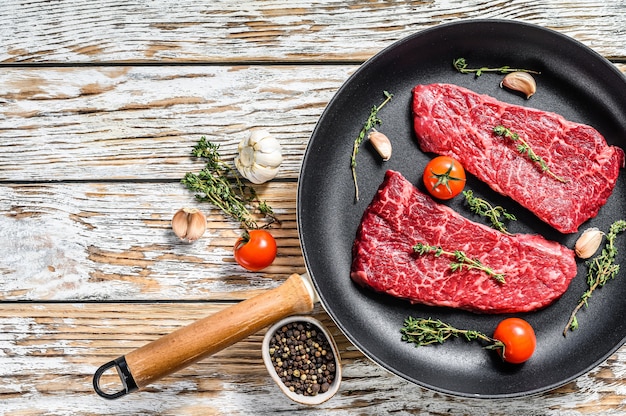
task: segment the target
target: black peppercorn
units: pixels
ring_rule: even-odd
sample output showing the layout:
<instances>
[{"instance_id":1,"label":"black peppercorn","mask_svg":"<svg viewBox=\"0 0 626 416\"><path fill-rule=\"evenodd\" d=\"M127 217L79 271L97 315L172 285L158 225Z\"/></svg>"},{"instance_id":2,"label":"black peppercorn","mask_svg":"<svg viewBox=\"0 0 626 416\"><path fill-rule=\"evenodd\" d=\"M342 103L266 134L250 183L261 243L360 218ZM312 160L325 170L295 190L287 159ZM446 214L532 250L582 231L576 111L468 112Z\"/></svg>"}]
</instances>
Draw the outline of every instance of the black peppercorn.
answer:
<instances>
[{"instance_id":1,"label":"black peppercorn","mask_svg":"<svg viewBox=\"0 0 626 416\"><path fill-rule=\"evenodd\" d=\"M281 381L290 391L306 396L313 396L328 391L335 377L336 368L334 355L330 353L331 349L330 342L322 331L310 322L294 322L285 325L278 329L270 339L269 349L273 366Z\"/></svg>"}]
</instances>

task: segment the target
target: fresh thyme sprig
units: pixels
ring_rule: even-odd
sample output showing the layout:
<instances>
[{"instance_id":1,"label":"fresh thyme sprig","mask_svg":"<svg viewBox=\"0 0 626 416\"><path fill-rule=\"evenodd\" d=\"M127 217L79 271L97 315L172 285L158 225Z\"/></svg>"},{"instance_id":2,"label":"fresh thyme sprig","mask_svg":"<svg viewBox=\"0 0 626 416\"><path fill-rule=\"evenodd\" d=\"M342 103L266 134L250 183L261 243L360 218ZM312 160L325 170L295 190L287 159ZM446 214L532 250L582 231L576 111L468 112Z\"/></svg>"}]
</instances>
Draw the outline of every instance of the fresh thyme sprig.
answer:
<instances>
[{"instance_id":1,"label":"fresh thyme sprig","mask_svg":"<svg viewBox=\"0 0 626 416\"><path fill-rule=\"evenodd\" d=\"M500 341L492 338L483 333L474 330L458 329L438 319L426 318L414 318L409 316L404 322L404 324L400 331L402 335L401 339L406 342L413 343L416 347L437 344L442 344L452 337L463 337L468 341L479 340L487 343L486 349L499 349L504 350L504 344Z\"/></svg>"},{"instance_id":2,"label":"fresh thyme sprig","mask_svg":"<svg viewBox=\"0 0 626 416\"><path fill-rule=\"evenodd\" d=\"M181 181L189 190L196 193L196 197L199 201L208 202L221 209L224 214L239 222L244 229L255 229L259 228L253 212L263 214L269 221L265 228L277 220L271 207L264 201L260 201L254 189L243 183L233 169L228 164L221 160L219 153L219 145L212 143L203 136L193 148L192 155L206 160L206 167L196 174L188 172Z\"/></svg>"},{"instance_id":3,"label":"fresh thyme sprig","mask_svg":"<svg viewBox=\"0 0 626 416\"><path fill-rule=\"evenodd\" d=\"M560 182L565 183L569 181L553 173L543 158L535 154L535 153L528 143L516 133L501 125L499 125L493 128L493 132L498 136L507 138L517 143L517 149L520 154L525 155L533 162L539 164L541 170Z\"/></svg>"},{"instance_id":4,"label":"fresh thyme sprig","mask_svg":"<svg viewBox=\"0 0 626 416\"><path fill-rule=\"evenodd\" d=\"M482 67L480 68L467 68L468 64L466 62L465 58L458 58L453 60L453 65L456 70L461 73L466 74L471 73L475 73L475 76L478 77L487 72L493 72L503 74L515 72L525 72L535 74L540 74L540 72L532 70L517 68L512 68L509 66L504 66L497 68Z\"/></svg>"},{"instance_id":5,"label":"fresh thyme sprig","mask_svg":"<svg viewBox=\"0 0 626 416\"><path fill-rule=\"evenodd\" d=\"M383 91L383 93L386 98L379 106L373 106L367 119L354 142L352 155L351 156L351 167L355 190L355 200L359 201L359 191L356 172L357 160L356 160L359 148L365 138L368 131L376 126L381 124L382 122L378 116L378 112L392 99L393 95L387 91Z\"/></svg>"},{"instance_id":6,"label":"fresh thyme sprig","mask_svg":"<svg viewBox=\"0 0 626 416\"><path fill-rule=\"evenodd\" d=\"M488 219L491 223L493 228L504 233L509 234L504 223L501 219L502 216L505 220L516 221L517 219L514 215L509 213L501 206L493 206L487 201L474 195L472 190L465 190L463 194L470 209L474 213Z\"/></svg>"},{"instance_id":7,"label":"fresh thyme sprig","mask_svg":"<svg viewBox=\"0 0 626 416\"><path fill-rule=\"evenodd\" d=\"M428 253L433 253L435 257L439 257L445 255L456 259L456 262L450 262L450 269L454 272L463 270L463 268L481 270L500 283L505 283L505 274L497 273L491 268L482 264L478 259L468 257L463 251L455 250L454 252L446 251L441 246L433 246L419 242L413 246L413 251L421 255L424 255Z\"/></svg>"},{"instance_id":8,"label":"fresh thyme sprig","mask_svg":"<svg viewBox=\"0 0 626 416\"><path fill-rule=\"evenodd\" d=\"M620 268L619 264L615 264L615 259L617 255L618 251L614 244L615 240L618 235L626 230L626 220L618 220L612 224L606 238L605 246L600 254L585 263L588 265L587 277L588 289L581 297L580 301L572 312L562 335L566 336L568 330L575 331L578 327L578 322L576 316L579 310L588 305L588 300L596 289L602 287L610 280L616 277Z\"/></svg>"}]
</instances>

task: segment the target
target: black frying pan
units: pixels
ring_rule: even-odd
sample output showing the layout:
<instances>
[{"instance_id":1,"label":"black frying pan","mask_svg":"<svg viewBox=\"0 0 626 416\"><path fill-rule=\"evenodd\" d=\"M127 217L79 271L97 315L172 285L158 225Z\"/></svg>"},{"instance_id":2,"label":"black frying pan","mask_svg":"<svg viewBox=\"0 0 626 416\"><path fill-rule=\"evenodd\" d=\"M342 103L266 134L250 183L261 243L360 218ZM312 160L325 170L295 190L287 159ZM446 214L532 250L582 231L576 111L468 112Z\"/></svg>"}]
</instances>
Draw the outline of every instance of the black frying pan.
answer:
<instances>
[{"instance_id":1,"label":"black frying pan","mask_svg":"<svg viewBox=\"0 0 626 416\"><path fill-rule=\"evenodd\" d=\"M559 113L570 120L592 125L604 135L609 143L623 147L626 143L626 79L611 63L579 42L551 30L519 22L499 20L470 20L437 26L412 35L390 46L365 63L344 84L326 108L313 133L304 158L298 190L298 226L307 267L324 307L348 338L367 356L388 370L423 387L454 395L483 398L504 398L543 392L565 384L600 364L623 344L626 334L626 277L624 272L593 295L587 308L577 316L581 327L564 338L562 334L570 313L586 288L584 263L579 261L578 274L563 297L550 306L538 312L518 315L529 321L535 329L539 343L534 356L524 365L511 366L476 345L460 340L454 340L443 345L417 348L401 341L399 331L408 315L438 318L462 328L476 329L491 334L504 315L479 315L451 309L419 306L360 288L350 280L351 246L362 215L381 182L387 169L397 170L419 187L422 169L432 156L419 151L412 128L410 105L412 87L419 83L453 83L507 102ZM383 121L379 129L393 141L393 157L384 163L369 144L364 143L359 154L357 168L361 200L355 203L350 161L353 143L371 108L384 100L383 89L393 93L395 98L378 114ZM537 93L528 100L498 87L503 75L485 74L479 77L457 73L451 61L464 56L471 67L509 65L513 67L539 70ZM520 219L508 227L511 232L538 233L572 248L578 234L563 235L543 223L514 202L496 194L471 176L466 185L480 196L503 206ZM622 173L612 196L597 217L582 225L581 230L591 226L607 231L612 222L626 217L623 207L626 196L626 183ZM458 198L448 204L461 214L478 221ZM616 261L625 262L625 235L617 243L621 252Z\"/></svg>"},{"instance_id":2,"label":"black frying pan","mask_svg":"<svg viewBox=\"0 0 626 416\"><path fill-rule=\"evenodd\" d=\"M388 168L400 171L415 184L419 184L422 170L431 156L419 151L412 129L410 106L411 90L416 83L450 82L505 101L560 113L570 120L590 124L604 134L610 144L625 146L626 137L626 79L608 61L578 42L550 30L513 21L475 20L437 26L399 41L369 60L342 86L323 113L310 139L299 178L297 216L302 248L308 270L324 307L347 337L371 359L396 374L429 389L460 396L484 398L516 397L546 391L564 384L598 365L623 344L626 334L626 285L624 273L593 295L588 308L579 314L580 329L564 338L562 332L570 313L586 288L584 263L579 262L578 275L562 298L541 311L522 315L534 326L539 344L533 358L523 365L505 365L496 355L460 339L442 345L416 348L401 341L399 330L408 315L438 318L456 326L491 333L504 315L479 315L451 309L419 306L357 287L350 279L351 248L361 217ZM306 279L294 274L281 286L180 329L99 367L94 376L94 391L108 399L116 399L219 350L291 314L311 312L316 296ZM384 163L366 143L358 156L358 176L361 199L355 203L350 161L353 143L372 106L382 102L384 89L395 95L379 115L383 121L381 130L393 140L393 157ZM454 58L465 57L470 65L523 67L541 71L537 92L529 101L499 88L501 76L486 74L478 78L457 73L451 65ZM577 236L557 233L512 201L495 194L471 176L466 184L478 195L505 207L521 220L508 226L511 232L539 233L572 248ZM626 183L621 175L614 193L598 215L582 227L595 226L607 231L613 221L626 216L622 208L626 195ZM122 389L110 389L100 381L111 368L117 370ZM463 215L472 216L459 199L447 203ZM618 241L618 262L626 261L624 237Z\"/></svg>"}]
</instances>

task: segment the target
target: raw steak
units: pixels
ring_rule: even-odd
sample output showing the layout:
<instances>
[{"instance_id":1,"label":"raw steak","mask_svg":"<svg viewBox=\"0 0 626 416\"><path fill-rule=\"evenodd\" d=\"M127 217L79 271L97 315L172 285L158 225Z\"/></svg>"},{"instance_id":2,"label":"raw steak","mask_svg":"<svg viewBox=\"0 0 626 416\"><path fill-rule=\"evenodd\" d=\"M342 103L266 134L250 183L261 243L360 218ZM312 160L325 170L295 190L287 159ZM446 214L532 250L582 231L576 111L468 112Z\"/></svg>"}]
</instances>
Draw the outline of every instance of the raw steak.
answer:
<instances>
[{"instance_id":1,"label":"raw steak","mask_svg":"<svg viewBox=\"0 0 626 416\"><path fill-rule=\"evenodd\" d=\"M450 307L485 313L507 313L531 311L548 305L563 294L577 271L574 252L558 243L549 241L538 235L520 234L508 235L466 219L448 207L436 202L416 188L398 172L388 171L382 184L364 214L353 247L352 279L360 285L417 303ZM455 260L445 255L438 257L430 253L421 255L412 251L417 242L441 247L447 251L461 250L470 258L475 258L498 273L505 273L505 283L500 283L479 269L452 271L449 264Z\"/></svg>"},{"instance_id":2,"label":"raw steak","mask_svg":"<svg viewBox=\"0 0 626 416\"><path fill-rule=\"evenodd\" d=\"M590 126L567 121L561 115L504 103L486 95L481 95L464 88L447 84L416 85L413 90L413 105L414 128L422 151L452 156L461 162L465 168L496 191L510 197L531 211L541 219L562 233L574 233L584 221L596 216L612 192L618 177L620 168L624 166L624 151L620 148L608 145L600 133ZM563 184L541 170L540 166L518 151L514 141L494 135L493 128L501 124L516 133L529 144L534 153L545 161L552 172L568 181Z\"/></svg>"}]
</instances>

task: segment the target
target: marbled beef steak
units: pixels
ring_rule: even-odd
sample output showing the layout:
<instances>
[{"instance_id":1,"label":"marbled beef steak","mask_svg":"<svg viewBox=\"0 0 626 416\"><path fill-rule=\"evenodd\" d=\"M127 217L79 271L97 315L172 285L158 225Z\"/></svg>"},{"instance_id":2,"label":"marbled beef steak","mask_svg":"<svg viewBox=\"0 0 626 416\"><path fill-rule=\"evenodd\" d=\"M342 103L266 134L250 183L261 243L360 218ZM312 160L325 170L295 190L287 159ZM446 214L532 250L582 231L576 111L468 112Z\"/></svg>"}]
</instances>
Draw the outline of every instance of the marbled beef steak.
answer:
<instances>
[{"instance_id":1,"label":"marbled beef steak","mask_svg":"<svg viewBox=\"0 0 626 416\"><path fill-rule=\"evenodd\" d=\"M413 90L413 106L414 128L422 151L452 156L460 161L465 168L496 191L513 199L534 213L538 217L562 233L574 233L584 221L596 216L612 192L618 177L620 168L624 166L624 151L620 148L609 145L599 132L589 126L568 121L556 114L505 103L458 86L447 84L416 85ZM493 128L499 125L504 126L524 139L537 156L541 157L553 173L568 182L562 183L541 170L540 165L519 152L516 142L494 135Z\"/></svg>"},{"instance_id":2,"label":"marbled beef steak","mask_svg":"<svg viewBox=\"0 0 626 416\"><path fill-rule=\"evenodd\" d=\"M384 180L364 214L353 247L352 279L362 286L416 303L457 308L484 313L508 313L532 311L550 304L564 293L577 270L574 252L558 243L549 241L538 235L521 234L509 235L466 219L448 207L438 203L417 189L398 172L388 171ZM441 247L447 251L462 250L468 257L478 259L496 272L505 274L505 283L500 283L481 270L476 269L452 271L450 267L451 258L444 255L437 257L429 253L421 255L414 252L412 247L418 242Z\"/></svg>"}]
</instances>

